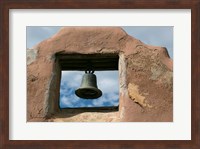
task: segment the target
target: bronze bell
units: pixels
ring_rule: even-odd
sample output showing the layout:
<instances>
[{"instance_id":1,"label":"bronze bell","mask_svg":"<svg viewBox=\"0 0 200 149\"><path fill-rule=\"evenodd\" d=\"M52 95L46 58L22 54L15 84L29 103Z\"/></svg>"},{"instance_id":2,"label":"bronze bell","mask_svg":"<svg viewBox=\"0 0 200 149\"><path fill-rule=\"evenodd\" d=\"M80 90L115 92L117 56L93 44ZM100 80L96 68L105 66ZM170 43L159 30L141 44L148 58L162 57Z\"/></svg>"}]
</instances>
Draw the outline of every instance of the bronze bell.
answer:
<instances>
[{"instance_id":1,"label":"bronze bell","mask_svg":"<svg viewBox=\"0 0 200 149\"><path fill-rule=\"evenodd\" d=\"M75 93L78 97L86 99L95 99L100 97L101 95L102 97L102 93L101 90L98 89L96 79L96 75L92 73L94 73L94 71L85 71L85 75L84 73L81 84L81 87L76 90Z\"/></svg>"}]
</instances>

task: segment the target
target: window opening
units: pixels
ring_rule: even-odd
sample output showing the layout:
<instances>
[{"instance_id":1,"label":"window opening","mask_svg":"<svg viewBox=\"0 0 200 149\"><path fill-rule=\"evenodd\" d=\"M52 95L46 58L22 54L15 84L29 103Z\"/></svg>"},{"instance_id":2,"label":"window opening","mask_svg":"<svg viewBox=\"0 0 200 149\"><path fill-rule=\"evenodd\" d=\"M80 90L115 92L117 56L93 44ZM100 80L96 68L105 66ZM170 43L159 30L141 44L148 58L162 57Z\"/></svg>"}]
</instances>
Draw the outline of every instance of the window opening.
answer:
<instances>
[{"instance_id":1,"label":"window opening","mask_svg":"<svg viewBox=\"0 0 200 149\"><path fill-rule=\"evenodd\" d=\"M118 61L119 57L115 54L77 54L73 55L63 54L57 54L57 56L61 70L60 94L59 105L60 109L71 108L118 108L119 104L119 92L118 65ZM96 75L98 89L102 91L102 96L96 99L84 99L77 96L75 92L79 88L80 88L83 76L90 66Z\"/></svg>"}]
</instances>

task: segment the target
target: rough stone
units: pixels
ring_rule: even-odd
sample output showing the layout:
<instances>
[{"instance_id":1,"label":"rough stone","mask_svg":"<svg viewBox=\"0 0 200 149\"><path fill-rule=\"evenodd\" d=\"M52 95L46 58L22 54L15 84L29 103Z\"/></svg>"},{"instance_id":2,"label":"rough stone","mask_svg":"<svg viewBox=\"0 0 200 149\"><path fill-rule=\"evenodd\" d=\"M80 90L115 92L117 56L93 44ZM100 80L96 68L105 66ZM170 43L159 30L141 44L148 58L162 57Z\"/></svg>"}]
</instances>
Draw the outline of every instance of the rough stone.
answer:
<instances>
[{"instance_id":1,"label":"rough stone","mask_svg":"<svg viewBox=\"0 0 200 149\"><path fill-rule=\"evenodd\" d=\"M33 48L31 49L27 49L27 65L31 64L32 62L36 60L37 56L37 52L38 50Z\"/></svg>"},{"instance_id":2,"label":"rough stone","mask_svg":"<svg viewBox=\"0 0 200 149\"><path fill-rule=\"evenodd\" d=\"M139 105L143 107L147 107L152 108L152 106L147 103L145 99L145 96L144 96L139 93L138 86L132 83L129 83L128 88L128 92L131 99L135 102L139 104ZM147 93L143 93L147 95L149 94Z\"/></svg>"}]
</instances>

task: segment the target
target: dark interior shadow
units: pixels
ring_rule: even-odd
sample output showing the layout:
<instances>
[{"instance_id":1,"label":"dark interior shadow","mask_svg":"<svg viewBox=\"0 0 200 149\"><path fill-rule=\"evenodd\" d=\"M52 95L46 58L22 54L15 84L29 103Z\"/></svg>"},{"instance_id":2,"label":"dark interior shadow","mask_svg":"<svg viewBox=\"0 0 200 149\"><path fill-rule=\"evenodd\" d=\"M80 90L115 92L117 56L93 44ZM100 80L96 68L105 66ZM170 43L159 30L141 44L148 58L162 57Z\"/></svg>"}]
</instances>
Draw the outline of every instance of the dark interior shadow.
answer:
<instances>
[{"instance_id":1,"label":"dark interior shadow","mask_svg":"<svg viewBox=\"0 0 200 149\"><path fill-rule=\"evenodd\" d=\"M107 113L119 111L119 107L118 106L114 106L112 107L92 107L76 108L66 108L60 109L60 112L54 114L53 117L60 118L67 118L75 116L82 113L88 112L92 112Z\"/></svg>"}]
</instances>

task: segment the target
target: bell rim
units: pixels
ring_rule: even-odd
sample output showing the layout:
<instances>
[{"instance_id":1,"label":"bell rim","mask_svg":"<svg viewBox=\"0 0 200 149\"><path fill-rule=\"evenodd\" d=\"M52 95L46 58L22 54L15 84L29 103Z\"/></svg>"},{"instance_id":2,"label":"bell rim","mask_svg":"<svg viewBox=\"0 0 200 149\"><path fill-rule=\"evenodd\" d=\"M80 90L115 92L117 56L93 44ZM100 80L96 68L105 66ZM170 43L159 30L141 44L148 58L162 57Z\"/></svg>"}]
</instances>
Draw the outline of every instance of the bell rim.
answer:
<instances>
[{"instance_id":1,"label":"bell rim","mask_svg":"<svg viewBox=\"0 0 200 149\"><path fill-rule=\"evenodd\" d=\"M102 96L102 91L99 89L94 87L83 87L83 88L80 87L80 88L78 88L77 90L75 90L75 93L79 97L84 99L96 99ZM80 93L80 90L82 90L82 89L92 89L92 90L95 90L97 92L97 96L93 97L93 98L86 98L82 96L82 97L80 95L83 95ZM80 94L79 93L80 93Z\"/></svg>"}]
</instances>

